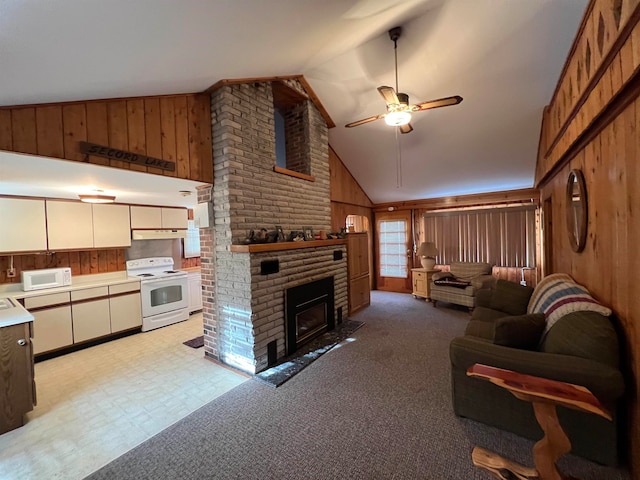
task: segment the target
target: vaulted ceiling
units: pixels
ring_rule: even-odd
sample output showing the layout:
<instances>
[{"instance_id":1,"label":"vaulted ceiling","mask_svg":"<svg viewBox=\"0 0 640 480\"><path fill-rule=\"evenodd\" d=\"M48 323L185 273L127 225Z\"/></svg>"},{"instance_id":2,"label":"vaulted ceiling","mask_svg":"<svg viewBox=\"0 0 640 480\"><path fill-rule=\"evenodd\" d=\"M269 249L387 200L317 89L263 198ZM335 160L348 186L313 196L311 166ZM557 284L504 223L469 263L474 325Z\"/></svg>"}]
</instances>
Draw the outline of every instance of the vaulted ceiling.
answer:
<instances>
[{"instance_id":1,"label":"vaulted ceiling","mask_svg":"<svg viewBox=\"0 0 640 480\"><path fill-rule=\"evenodd\" d=\"M542 110L549 101L585 9L588 0L108 0L3 0L0 5L0 106L203 91L221 79L303 74L337 126L330 130L330 144L372 200L377 203L532 187ZM411 134L399 135L382 120L347 129L344 124L385 111L385 103L375 88L381 85L395 86L393 43L387 30L398 25L404 29L398 43L399 90L408 94L412 103L459 94L464 98L462 104L414 114Z\"/></svg>"}]
</instances>

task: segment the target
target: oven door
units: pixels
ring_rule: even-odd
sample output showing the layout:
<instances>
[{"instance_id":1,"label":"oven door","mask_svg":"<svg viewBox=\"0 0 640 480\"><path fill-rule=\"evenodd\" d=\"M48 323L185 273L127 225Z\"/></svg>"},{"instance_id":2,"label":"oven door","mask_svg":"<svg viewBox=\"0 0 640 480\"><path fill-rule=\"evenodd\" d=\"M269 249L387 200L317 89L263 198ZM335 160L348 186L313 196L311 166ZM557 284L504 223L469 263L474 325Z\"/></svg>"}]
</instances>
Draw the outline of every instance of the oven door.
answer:
<instances>
[{"instance_id":1,"label":"oven door","mask_svg":"<svg viewBox=\"0 0 640 480\"><path fill-rule=\"evenodd\" d=\"M186 275L184 276L145 280L141 282L142 317L147 317L186 308L188 307L188 281Z\"/></svg>"}]
</instances>

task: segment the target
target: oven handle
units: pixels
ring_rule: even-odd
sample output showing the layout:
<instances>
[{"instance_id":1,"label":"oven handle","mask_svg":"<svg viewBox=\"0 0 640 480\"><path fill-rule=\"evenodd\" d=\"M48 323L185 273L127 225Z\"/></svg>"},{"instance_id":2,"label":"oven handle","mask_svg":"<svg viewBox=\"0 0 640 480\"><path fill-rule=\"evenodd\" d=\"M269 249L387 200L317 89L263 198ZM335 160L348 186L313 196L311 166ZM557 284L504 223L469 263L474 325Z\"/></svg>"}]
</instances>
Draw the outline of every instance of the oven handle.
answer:
<instances>
[{"instance_id":1,"label":"oven handle","mask_svg":"<svg viewBox=\"0 0 640 480\"><path fill-rule=\"evenodd\" d=\"M172 280L179 279L183 279L187 277L186 273L185 275L175 275L170 277L166 277L154 279L150 279L141 281L141 286L150 284L154 283L165 282L171 282Z\"/></svg>"}]
</instances>

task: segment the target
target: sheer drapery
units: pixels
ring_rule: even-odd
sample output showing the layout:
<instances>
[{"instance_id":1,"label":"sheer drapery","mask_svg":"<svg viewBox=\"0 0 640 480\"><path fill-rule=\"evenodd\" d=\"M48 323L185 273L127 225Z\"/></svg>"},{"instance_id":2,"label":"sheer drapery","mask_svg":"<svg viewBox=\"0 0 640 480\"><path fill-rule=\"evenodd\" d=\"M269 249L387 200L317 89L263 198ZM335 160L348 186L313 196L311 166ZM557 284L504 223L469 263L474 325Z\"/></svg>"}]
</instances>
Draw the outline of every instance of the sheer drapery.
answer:
<instances>
[{"instance_id":1,"label":"sheer drapery","mask_svg":"<svg viewBox=\"0 0 640 480\"><path fill-rule=\"evenodd\" d=\"M425 239L436 244L439 254L436 259L438 264L449 264L456 261L485 262L504 267L535 267L536 243L536 206L521 206L492 209L432 212L424 213Z\"/></svg>"}]
</instances>

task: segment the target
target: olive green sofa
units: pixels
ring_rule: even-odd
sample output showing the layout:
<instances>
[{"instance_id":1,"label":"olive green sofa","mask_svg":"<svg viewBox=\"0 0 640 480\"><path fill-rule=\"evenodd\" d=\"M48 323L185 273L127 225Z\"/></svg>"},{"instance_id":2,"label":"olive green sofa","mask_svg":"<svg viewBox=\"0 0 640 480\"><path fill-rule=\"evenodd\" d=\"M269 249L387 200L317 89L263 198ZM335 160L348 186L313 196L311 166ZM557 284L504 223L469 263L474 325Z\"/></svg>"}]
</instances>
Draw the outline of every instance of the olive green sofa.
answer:
<instances>
[{"instance_id":1,"label":"olive green sofa","mask_svg":"<svg viewBox=\"0 0 640 480\"><path fill-rule=\"evenodd\" d=\"M466 376L467 369L476 363L489 365L522 373L584 386L590 390L613 415L613 422L595 415L558 406L559 419L572 444L572 453L604 465L618 465L621 461L621 444L618 412L625 386L619 367L619 351L617 334L608 317L593 311L578 310L565 313L545 332L545 313L527 313L529 299L533 289L499 279L494 289L476 292L476 306L464 335L453 340L450 345L453 408L456 415L475 420L537 441L544 435L534 416L531 404L516 398L506 390L486 381Z\"/></svg>"}]
</instances>

